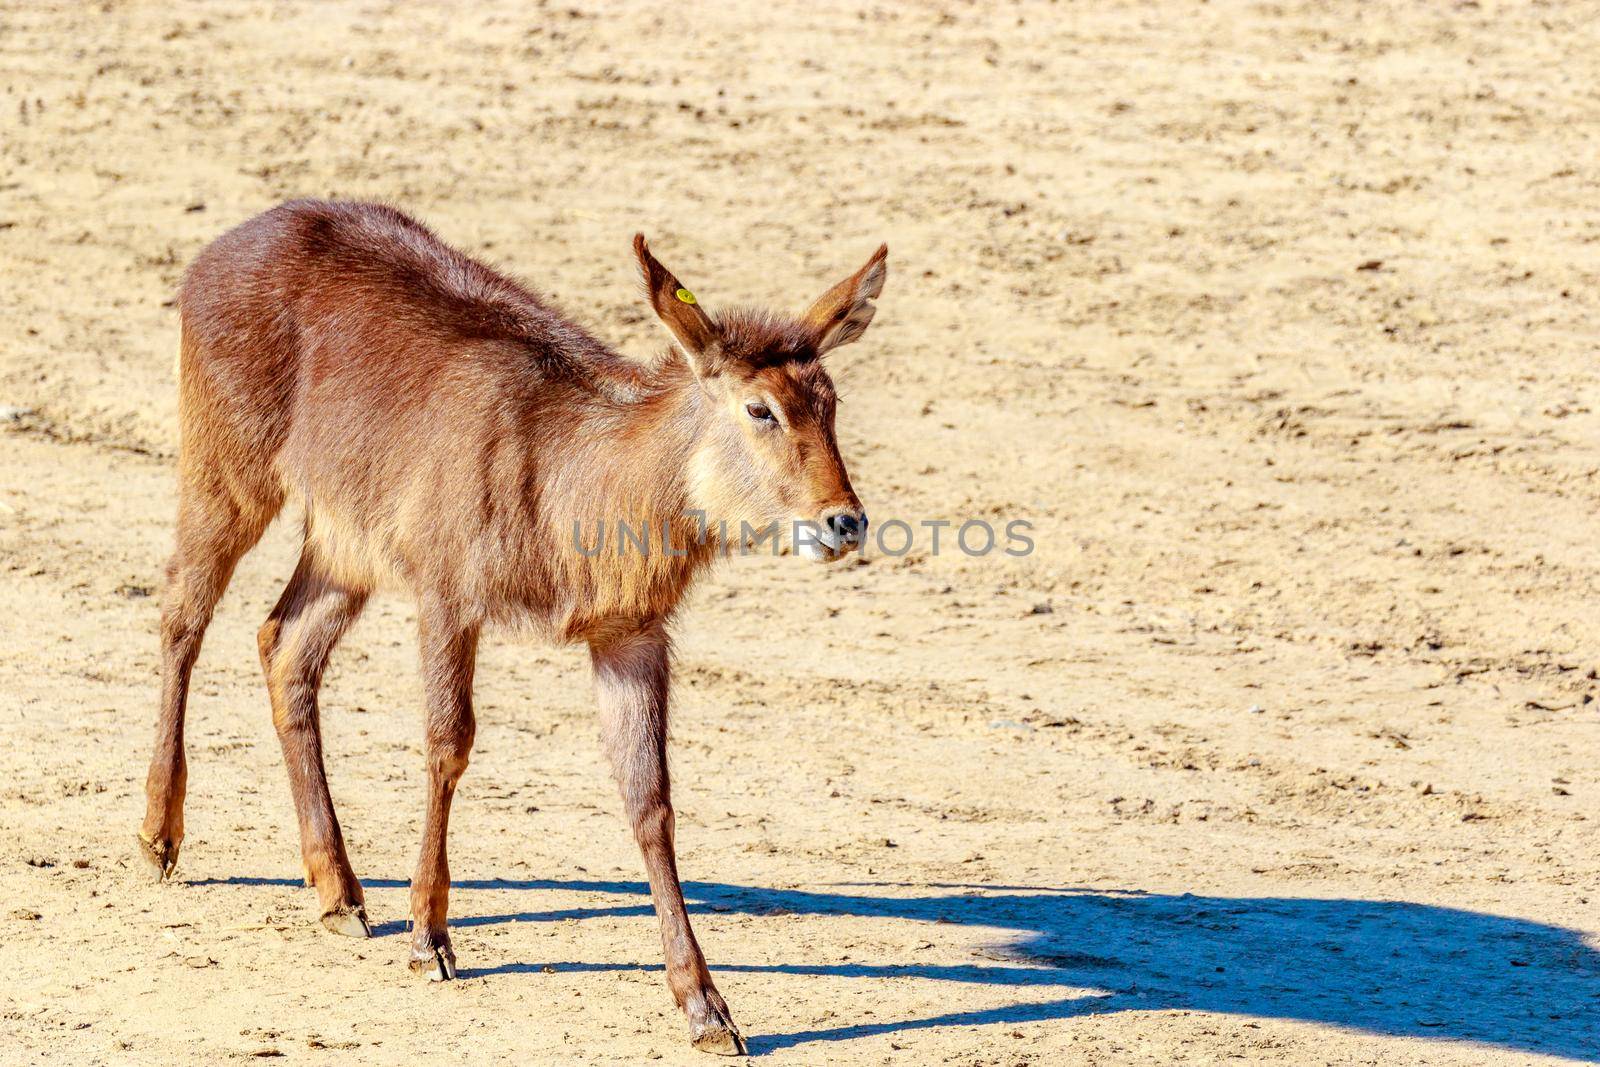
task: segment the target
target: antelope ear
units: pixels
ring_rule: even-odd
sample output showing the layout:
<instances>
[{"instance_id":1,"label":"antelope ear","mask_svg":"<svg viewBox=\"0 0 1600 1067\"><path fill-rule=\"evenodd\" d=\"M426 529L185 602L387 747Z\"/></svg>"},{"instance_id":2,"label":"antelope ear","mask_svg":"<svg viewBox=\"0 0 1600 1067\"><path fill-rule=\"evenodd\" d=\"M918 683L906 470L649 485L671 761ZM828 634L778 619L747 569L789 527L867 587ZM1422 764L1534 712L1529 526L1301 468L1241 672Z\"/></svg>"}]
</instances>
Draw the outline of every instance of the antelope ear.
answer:
<instances>
[{"instance_id":1,"label":"antelope ear","mask_svg":"<svg viewBox=\"0 0 1600 1067\"><path fill-rule=\"evenodd\" d=\"M720 352L716 328L698 303L697 298L651 254L644 236L641 232L634 237L634 249L640 265L648 298L654 313L671 334L698 376L704 377L716 373Z\"/></svg>"},{"instance_id":2,"label":"antelope ear","mask_svg":"<svg viewBox=\"0 0 1600 1067\"><path fill-rule=\"evenodd\" d=\"M813 330L815 349L820 356L841 345L857 340L865 331L876 311L872 302L881 292L886 278L888 248L884 243L861 269L829 290L810 307L801 320Z\"/></svg>"}]
</instances>

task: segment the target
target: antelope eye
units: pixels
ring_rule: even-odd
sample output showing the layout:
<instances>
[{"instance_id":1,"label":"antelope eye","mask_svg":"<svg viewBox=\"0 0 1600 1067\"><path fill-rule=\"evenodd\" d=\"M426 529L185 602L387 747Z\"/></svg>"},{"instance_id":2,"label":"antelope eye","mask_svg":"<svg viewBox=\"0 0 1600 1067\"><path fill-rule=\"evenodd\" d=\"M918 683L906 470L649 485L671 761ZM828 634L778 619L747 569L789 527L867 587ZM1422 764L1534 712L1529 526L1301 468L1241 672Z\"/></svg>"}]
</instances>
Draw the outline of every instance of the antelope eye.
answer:
<instances>
[{"instance_id":1,"label":"antelope eye","mask_svg":"<svg viewBox=\"0 0 1600 1067\"><path fill-rule=\"evenodd\" d=\"M748 416L753 419L759 422L766 422L775 421L774 417L770 409L766 405L759 403L748 403L745 409Z\"/></svg>"}]
</instances>

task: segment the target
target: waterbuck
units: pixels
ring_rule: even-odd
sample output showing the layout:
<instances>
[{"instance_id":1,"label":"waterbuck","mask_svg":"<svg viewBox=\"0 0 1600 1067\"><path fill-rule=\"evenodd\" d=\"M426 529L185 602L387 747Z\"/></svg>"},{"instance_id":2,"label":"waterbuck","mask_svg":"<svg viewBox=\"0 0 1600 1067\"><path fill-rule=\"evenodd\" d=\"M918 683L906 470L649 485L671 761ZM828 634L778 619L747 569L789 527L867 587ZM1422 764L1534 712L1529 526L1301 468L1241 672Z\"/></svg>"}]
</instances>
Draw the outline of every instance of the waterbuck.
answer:
<instances>
[{"instance_id":1,"label":"waterbuck","mask_svg":"<svg viewBox=\"0 0 1600 1067\"><path fill-rule=\"evenodd\" d=\"M426 711L427 804L420 854L411 884L412 969L436 981L457 974L446 923L448 811L474 739L472 688L476 646L485 622L531 626L553 640L589 645L605 744L643 860L662 931L668 984L700 1049L736 1055L745 1044L710 976L687 917L676 866L667 761L670 620L694 578L741 536L778 521L801 553L829 561L860 547L868 523L840 456L834 429L836 397L823 357L864 333L886 276L886 246L797 317L743 310L711 315L636 236L634 245L650 305L673 343L650 363L621 357L527 288L441 242L429 229L389 206L295 200L244 223L207 246L187 272L181 291L179 510L161 617L162 697L139 850L159 881L171 875L182 842L186 770L183 729L190 675L214 608L239 560L291 497L305 509L304 542L297 568L257 637L297 814L306 879L319 893L322 924L340 934L371 936L362 887L351 867L325 779L317 691L330 653L378 586L401 587L417 599ZM650 530L649 544L593 551L598 530ZM795 519L810 524L811 537L794 537Z\"/></svg>"}]
</instances>

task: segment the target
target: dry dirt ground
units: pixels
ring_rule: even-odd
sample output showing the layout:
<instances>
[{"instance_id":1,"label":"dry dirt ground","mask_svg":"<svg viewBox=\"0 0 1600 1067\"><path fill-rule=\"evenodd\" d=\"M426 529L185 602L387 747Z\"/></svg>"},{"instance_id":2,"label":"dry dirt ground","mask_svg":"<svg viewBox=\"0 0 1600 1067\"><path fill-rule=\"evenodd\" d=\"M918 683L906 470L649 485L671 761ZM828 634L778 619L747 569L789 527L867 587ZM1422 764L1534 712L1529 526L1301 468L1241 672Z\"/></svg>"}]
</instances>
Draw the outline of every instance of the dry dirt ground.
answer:
<instances>
[{"instance_id":1,"label":"dry dirt ground","mask_svg":"<svg viewBox=\"0 0 1600 1067\"><path fill-rule=\"evenodd\" d=\"M1031 520L1037 551L1022 559L929 550L828 569L786 558L736 561L705 583L682 621L674 738L682 867L712 969L760 1059L774 1064L1369 1063L1600 1062L1600 763L1600 478L1600 12L1591 4L1452 3L752 4L738 7L490 4L6 2L0 10L0 919L8 964L0 992L0 1062L163 1063L274 1056L310 1063L700 1061L666 992L639 866L597 747L585 656L506 634L487 642L478 676L479 744L455 808L452 911L464 980L430 988L406 971L405 895L423 803L411 607L379 601L341 647L324 694L333 788L380 937L354 943L317 926L252 639L294 560L297 520L287 516L240 568L201 658L191 710L189 832L175 885L142 885L131 853L155 704L158 595L173 509L175 286L184 263L221 230L291 195L382 197L419 213L451 241L530 280L626 351L661 343L638 298L628 239L638 228L706 301L804 302L886 239L892 275L869 337L839 355L842 447L875 518Z\"/></svg>"}]
</instances>

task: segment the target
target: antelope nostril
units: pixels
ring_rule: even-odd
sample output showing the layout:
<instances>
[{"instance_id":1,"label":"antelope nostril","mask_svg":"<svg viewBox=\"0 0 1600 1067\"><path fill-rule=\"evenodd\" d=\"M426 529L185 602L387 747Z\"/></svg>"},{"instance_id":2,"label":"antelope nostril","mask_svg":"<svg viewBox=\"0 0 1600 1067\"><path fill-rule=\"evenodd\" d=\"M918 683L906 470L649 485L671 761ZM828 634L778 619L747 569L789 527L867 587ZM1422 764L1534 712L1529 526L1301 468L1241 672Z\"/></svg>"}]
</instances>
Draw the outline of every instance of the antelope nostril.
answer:
<instances>
[{"instance_id":1,"label":"antelope nostril","mask_svg":"<svg viewBox=\"0 0 1600 1067\"><path fill-rule=\"evenodd\" d=\"M845 512L831 515L827 521L829 530L840 544L857 544L862 539L866 526L866 516Z\"/></svg>"}]
</instances>

